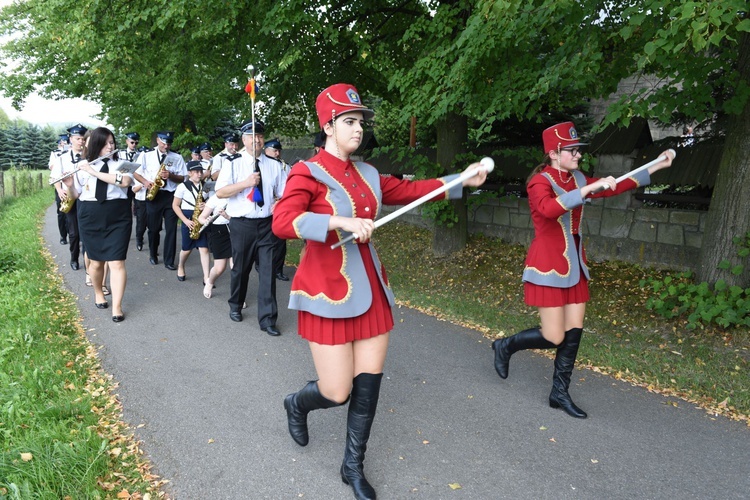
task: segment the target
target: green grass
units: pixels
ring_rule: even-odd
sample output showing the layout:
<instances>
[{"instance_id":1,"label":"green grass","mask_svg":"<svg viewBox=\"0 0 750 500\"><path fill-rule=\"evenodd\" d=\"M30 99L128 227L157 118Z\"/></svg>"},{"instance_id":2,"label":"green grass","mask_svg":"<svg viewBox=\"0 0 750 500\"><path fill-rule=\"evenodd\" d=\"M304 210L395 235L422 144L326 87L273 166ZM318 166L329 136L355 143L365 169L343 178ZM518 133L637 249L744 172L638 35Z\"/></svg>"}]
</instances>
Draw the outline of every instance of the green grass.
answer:
<instances>
[{"instance_id":1,"label":"green grass","mask_svg":"<svg viewBox=\"0 0 750 500\"><path fill-rule=\"evenodd\" d=\"M74 297L66 291L50 256L41 243L39 226L44 210L51 204L52 193L46 189L26 197L6 200L0 207L0 227L4 228L0 246L0 499L114 498L126 491L134 499L163 495L158 489L160 481L152 475L129 431L120 419L120 407L113 395L114 383L101 370L96 352L84 336ZM750 336L746 331L714 329L687 331L684 320L665 321L643 308L649 292L638 287L641 277L659 272L614 262L592 265L592 299L588 306L584 340L578 360L596 369L664 393L677 395L718 413L746 421L750 410L749 378ZM521 277L525 249L480 236L472 238L466 249L444 260L430 256L430 232L397 223L384 226L376 233L376 243L399 302L484 331L489 338L510 334L538 323L535 309L524 306ZM289 242L289 261L299 259L300 241ZM491 355L488 347L487 370L491 370Z\"/></svg>"},{"instance_id":2,"label":"green grass","mask_svg":"<svg viewBox=\"0 0 750 500\"><path fill-rule=\"evenodd\" d=\"M591 300L588 304L579 364L643 386L653 391L677 396L700 405L710 411L748 422L750 408L750 334L746 331L709 328L702 330L688 330L684 319L665 320L645 308L649 290L639 288L639 281L646 276L666 273L619 262L591 263ZM526 248L481 236L472 237L466 249L444 259L433 257L430 250L431 235L428 231L404 224L395 223L383 226L376 232L375 243L398 301L442 318L479 329L491 339L511 334L538 324L537 309L524 305L521 276ZM289 260L297 258L300 242L289 242ZM491 354L488 348L487 369L491 370Z\"/></svg>"},{"instance_id":3,"label":"green grass","mask_svg":"<svg viewBox=\"0 0 750 500\"><path fill-rule=\"evenodd\" d=\"M125 489L136 499L156 490L157 481L150 474L131 435L121 421L119 404L112 395L113 383L101 371L95 348L88 343L84 335L74 297L64 289L51 257L42 245L39 225L43 212L51 204L51 189L43 189L30 196L6 200L0 208L0 227L4 228L0 248L0 411L0 498L24 499L35 498L49 499L114 498Z\"/></svg>"},{"instance_id":4,"label":"green grass","mask_svg":"<svg viewBox=\"0 0 750 500\"><path fill-rule=\"evenodd\" d=\"M49 170L33 170L27 167L16 168L16 166L2 171L4 188L0 195L0 204L13 197L13 185L15 184L16 197L22 197L31 194L41 189L48 188L51 193L52 188L48 186ZM40 173L42 177L40 186Z\"/></svg>"}]
</instances>

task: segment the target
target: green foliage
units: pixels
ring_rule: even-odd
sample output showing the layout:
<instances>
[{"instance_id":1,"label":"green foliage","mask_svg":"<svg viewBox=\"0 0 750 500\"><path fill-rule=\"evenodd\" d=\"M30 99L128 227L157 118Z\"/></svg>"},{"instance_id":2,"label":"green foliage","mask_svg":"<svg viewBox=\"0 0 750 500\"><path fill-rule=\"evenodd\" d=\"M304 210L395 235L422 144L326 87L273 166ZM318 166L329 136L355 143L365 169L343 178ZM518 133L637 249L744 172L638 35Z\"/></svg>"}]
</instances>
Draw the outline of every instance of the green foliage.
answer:
<instances>
[{"instance_id":1,"label":"green foliage","mask_svg":"<svg viewBox=\"0 0 750 500\"><path fill-rule=\"evenodd\" d=\"M98 360L87 352L87 343L78 329L78 311L74 298L64 291L58 275L49 268L50 262L44 255L38 231L40 217L51 204L51 192L46 190L28 197L12 199L0 207L0 224L5 230L0 242L0 307L3 327L0 331L0 497L18 499L45 498L114 498L120 491L112 491L115 482L126 485L130 493L145 492L151 489L147 481L140 477L137 460L127 451L121 435L113 435L115 422L102 420L118 415L118 408L107 398L112 387L98 375ZM123 446L119 461L130 461L127 467L115 459L111 450Z\"/></svg>"},{"instance_id":2,"label":"green foliage","mask_svg":"<svg viewBox=\"0 0 750 500\"><path fill-rule=\"evenodd\" d=\"M750 96L750 86L737 72L738 41L742 33L748 31L747 6L745 0L728 0L720 2L705 0L670 3L654 0L625 4L622 12L624 22L620 30L612 35L614 40L635 44L637 49L633 54L633 74L650 75L659 85L626 95L611 107L603 126L612 123L628 124L634 116L652 118L668 123L678 120L702 122L713 121L717 115L740 113Z\"/></svg>"},{"instance_id":3,"label":"green foliage","mask_svg":"<svg viewBox=\"0 0 750 500\"><path fill-rule=\"evenodd\" d=\"M0 130L0 144L4 144L3 153L0 157L0 168L7 169L14 165L22 165L26 167L38 169L47 169L50 152L56 148L57 137L50 128L42 129L36 125L22 124L16 120Z\"/></svg>"},{"instance_id":4,"label":"green foliage","mask_svg":"<svg viewBox=\"0 0 750 500\"><path fill-rule=\"evenodd\" d=\"M688 327L695 328L713 323L725 328L745 327L750 326L750 288L744 289L738 286L728 286L725 280L718 280L712 287L706 282L694 284L692 273L686 272L659 278L650 277L641 281L641 286L650 289L656 294L648 299L646 306L667 319L686 315ZM750 231L743 238L735 236L734 241L738 248L737 255L742 259L746 259L750 253ZM719 263L719 268L734 275L741 275L745 266L741 264L733 266L728 259Z\"/></svg>"},{"instance_id":5,"label":"green foliage","mask_svg":"<svg viewBox=\"0 0 750 500\"><path fill-rule=\"evenodd\" d=\"M15 183L16 196L22 197L27 196L41 189L39 181L39 172L31 169L24 165L11 165L10 169L4 172L4 176L6 180L6 195L10 195L11 183Z\"/></svg>"}]
</instances>

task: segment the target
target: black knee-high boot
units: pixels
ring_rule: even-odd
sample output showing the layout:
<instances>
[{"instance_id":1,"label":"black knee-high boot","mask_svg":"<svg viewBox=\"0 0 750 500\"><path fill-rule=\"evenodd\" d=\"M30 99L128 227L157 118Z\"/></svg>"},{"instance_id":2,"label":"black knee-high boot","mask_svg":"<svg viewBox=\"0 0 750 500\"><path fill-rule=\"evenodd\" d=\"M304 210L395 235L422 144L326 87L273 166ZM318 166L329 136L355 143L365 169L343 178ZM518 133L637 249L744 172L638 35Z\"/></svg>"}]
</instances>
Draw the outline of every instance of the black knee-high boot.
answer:
<instances>
[{"instance_id":1,"label":"black knee-high boot","mask_svg":"<svg viewBox=\"0 0 750 500\"><path fill-rule=\"evenodd\" d=\"M570 381L581 339L583 330L582 328L574 328L565 332L565 339L558 349L556 355L554 363L554 370L552 390L549 397L549 403L552 408L560 408L569 415L576 418L586 418L587 414L574 404L568 392Z\"/></svg>"},{"instance_id":2,"label":"black knee-high boot","mask_svg":"<svg viewBox=\"0 0 750 500\"><path fill-rule=\"evenodd\" d=\"M510 337L498 339L493 342L492 347L495 352L495 368L498 374L502 379L506 379L508 375L508 366L511 355L519 350L555 348L557 345L545 339L542 334L539 328L532 328L520 332Z\"/></svg>"},{"instance_id":3,"label":"black knee-high boot","mask_svg":"<svg viewBox=\"0 0 750 500\"><path fill-rule=\"evenodd\" d=\"M346 446L344 458L341 468L341 476L344 483L352 486L355 498L359 500L376 499L375 491L364 476L363 464L366 448L377 407L381 382L383 374L376 374L362 373L354 378L348 413Z\"/></svg>"},{"instance_id":4,"label":"black knee-high boot","mask_svg":"<svg viewBox=\"0 0 750 500\"><path fill-rule=\"evenodd\" d=\"M306 446L309 441L307 422L307 414L311 411L317 409L324 409L342 405L347 402L339 403L326 399L319 391L317 381L309 381L301 390L296 393L289 394L284 401L284 406L287 412L289 432L294 441L302 446Z\"/></svg>"}]
</instances>

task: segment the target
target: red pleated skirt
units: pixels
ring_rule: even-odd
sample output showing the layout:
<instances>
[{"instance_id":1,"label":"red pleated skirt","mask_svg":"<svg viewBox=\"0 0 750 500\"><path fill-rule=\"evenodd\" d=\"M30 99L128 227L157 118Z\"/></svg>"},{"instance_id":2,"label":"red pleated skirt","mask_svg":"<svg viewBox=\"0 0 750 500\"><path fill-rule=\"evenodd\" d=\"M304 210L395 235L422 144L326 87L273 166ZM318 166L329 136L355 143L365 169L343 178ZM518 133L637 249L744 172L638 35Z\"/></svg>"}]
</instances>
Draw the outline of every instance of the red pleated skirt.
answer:
<instances>
[{"instance_id":1,"label":"red pleated skirt","mask_svg":"<svg viewBox=\"0 0 750 500\"><path fill-rule=\"evenodd\" d=\"M358 244L373 296L371 307L366 312L359 316L348 318L326 318L304 311L298 311L298 334L306 340L326 345L339 345L351 342L355 340L363 340L387 333L393 328L394 323L391 309L377 273L367 244Z\"/></svg>"},{"instance_id":2,"label":"red pleated skirt","mask_svg":"<svg viewBox=\"0 0 750 500\"><path fill-rule=\"evenodd\" d=\"M528 306L541 307L561 307L568 304L587 302L590 298L588 286L588 281L581 271L581 278L577 284L572 287L566 288L559 288L534 284L528 282L524 282L524 294L525 302Z\"/></svg>"}]
</instances>

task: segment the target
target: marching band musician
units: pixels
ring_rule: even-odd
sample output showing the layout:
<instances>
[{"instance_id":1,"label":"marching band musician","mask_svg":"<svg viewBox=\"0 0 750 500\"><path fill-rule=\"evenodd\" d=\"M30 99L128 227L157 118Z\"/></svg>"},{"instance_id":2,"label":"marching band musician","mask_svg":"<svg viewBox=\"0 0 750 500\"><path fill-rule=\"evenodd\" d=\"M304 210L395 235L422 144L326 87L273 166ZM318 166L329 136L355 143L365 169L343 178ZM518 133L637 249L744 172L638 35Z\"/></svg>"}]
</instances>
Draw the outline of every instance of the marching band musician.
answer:
<instances>
[{"instance_id":1,"label":"marching band musician","mask_svg":"<svg viewBox=\"0 0 750 500\"><path fill-rule=\"evenodd\" d=\"M231 162L240 157L240 156L237 152L237 147L240 140L239 135L235 133L230 133L223 136L225 149L213 159L213 165L211 171L211 179L215 181L218 177L219 173L223 166L225 160Z\"/></svg>"},{"instance_id":2,"label":"marching band musician","mask_svg":"<svg viewBox=\"0 0 750 500\"><path fill-rule=\"evenodd\" d=\"M134 179L131 190L134 194L133 200L135 209L136 225L135 229L136 247L138 251L142 251L147 225L147 219L146 190L143 184ZM140 158L142 154L153 150L153 149L142 146L136 150L135 163L140 162ZM137 140L139 142L139 135Z\"/></svg>"},{"instance_id":3,"label":"marching band musician","mask_svg":"<svg viewBox=\"0 0 750 500\"><path fill-rule=\"evenodd\" d=\"M137 201L136 191L134 191L135 183L128 189L128 197L131 201L131 209L132 213L136 218L136 246L138 250L142 249L143 243L143 235L145 231L145 205L142 206L141 212L139 212L139 204ZM118 152L118 157L123 160L136 163L140 154L137 148L140 140L140 136L138 132L127 132L125 135L126 148ZM146 199L141 196L141 200ZM140 227L141 231L137 232Z\"/></svg>"},{"instance_id":4,"label":"marching band musician","mask_svg":"<svg viewBox=\"0 0 750 500\"><path fill-rule=\"evenodd\" d=\"M88 129L79 123L67 129L71 146L66 153L60 156L59 160L52 170L51 175L52 179L57 179L68 173L74 171L77 167L77 163L83 159L83 155L85 143L85 136ZM77 209L76 202L66 214L66 221L68 229L68 238L70 253L70 268L73 270L79 270L79 259L81 247L80 242ZM68 185L58 181L55 186L59 197L62 203L67 202L72 202L75 200L68 200L70 194Z\"/></svg>"},{"instance_id":5,"label":"marching band musician","mask_svg":"<svg viewBox=\"0 0 750 500\"><path fill-rule=\"evenodd\" d=\"M274 235L275 244L274 249L274 254L273 265L275 278L281 281L289 281L289 278L283 273L286 254L287 251L286 240L278 237ZM264 145L264 152L269 158L278 162L283 177L286 181L290 167L281 157L282 145L277 137L268 141Z\"/></svg>"},{"instance_id":6,"label":"marching band musician","mask_svg":"<svg viewBox=\"0 0 750 500\"><path fill-rule=\"evenodd\" d=\"M112 320L116 322L124 321L122 302L127 281L125 263L132 227L132 216L129 210L129 202L126 189L134 182L131 174L123 174L117 170L121 161L117 159L117 155L94 162L98 158L116 151L115 135L105 127L98 127L91 132L85 160L80 162L80 170L72 177L65 180L66 185L74 187L73 192L78 199L78 216L80 224L81 239L85 241L86 251L89 261L87 269L94 287L96 308L105 309L109 307L102 286L105 262L109 266L110 284L112 299Z\"/></svg>"},{"instance_id":7,"label":"marching band musician","mask_svg":"<svg viewBox=\"0 0 750 500\"><path fill-rule=\"evenodd\" d=\"M134 194L134 199L136 223L135 231L136 247L138 251L142 251L144 240L144 235L146 231L147 221L146 189L142 183L134 179L131 189Z\"/></svg>"},{"instance_id":8,"label":"marching band musician","mask_svg":"<svg viewBox=\"0 0 750 500\"><path fill-rule=\"evenodd\" d=\"M568 390L582 336L586 302L590 299L588 285L589 275L580 230L584 203L587 199L614 196L650 183L650 175L656 171L671 166L672 154L664 153L667 159L618 183L613 177L591 178L580 172L581 147L587 145L581 142L573 122L563 122L543 130L542 138L545 158L532 172L527 183L529 206L535 234L528 251L523 274L525 303L538 309L541 326L524 330L512 336L498 339L493 342L495 370L502 379L507 378L510 358L517 351L529 349L556 349L551 392L548 399L550 407L559 408L574 418L587 418L587 414L573 402Z\"/></svg>"},{"instance_id":9,"label":"marching band musician","mask_svg":"<svg viewBox=\"0 0 750 500\"><path fill-rule=\"evenodd\" d=\"M126 140L126 148L120 151L118 155L121 160L126 160L135 163L137 162L140 154L140 152L136 149L139 143L140 137L139 132L129 132L125 134Z\"/></svg>"},{"instance_id":10,"label":"marching band musician","mask_svg":"<svg viewBox=\"0 0 750 500\"><path fill-rule=\"evenodd\" d=\"M190 149L191 157L191 161L200 161L201 159L200 148L201 147L197 146L195 147Z\"/></svg>"},{"instance_id":11,"label":"marching band musician","mask_svg":"<svg viewBox=\"0 0 750 500\"><path fill-rule=\"evenodd\" d=\"M184 158L178 154L170 151L174 136L172 131L159 131L156 136L157 147L152 151L141 155L140 160L141 165L134 174L134 178L144 185L147 193L147 221L150 261L152 265L158 265L158 250L163 219L165 228L164 249L164 266L169 270L176 270L175 264L177 216L172 208L172 202L177 185L183 182L187 174ZM165 184L156 193L153 200L148 200L148 194L154 186L157 174Z\"/></svg>"},{"instance_id":12,"label":"marching band musician","mask_svg":"<svg viewBox=\"0 0 750 500\"><path fill-rule=\"evenodd\" d=\"M66 218L66 214L60 211L60 198L57 188L53 185L53 189L55 193L55 200L57 211L57 221L60 238L60 245L68 245L68 230ZM59 164L61 156L67 151L69 144L69 137L67 133L65 134L60 134L59 137L56 150L51 152L48 166L51 172L57 164Z\"/></svg>"},{"instance_id":13,"label":"marching band musician","mask_svg":"<svg viewBox=\"0 0 750 500\"><path fill-rule=\"evenodd\" d=\"M202 179L204 170L202 162L190 160L187 164L188 180L178 185L174 195L172 207L178 218L182 221L181 250L178 263L177 276L178 281L186 281L185 263L194 248L198 248L203 272L203 279L204 285L208 281L210 260L206 231L202 232L197 239L191 239L190 234L194 227L193 216L195 211L202 213L204 206L203 202L199 203L199 195L203 189Z\"/></svg>"},{"instance_id":14,"label":"marching band musician","mask_svg":"<svg viewBox=\"0 0 750 500\"><path fill-rule=\"evenodd\" d=\"M316 109L322 136L326 136L324 148L308 161L295 164L290 172L284 194L274 211L273 230L281 239L303 238L307 241L305 253L293 279L289 307L298 310L298 334L308 341L319 380L308 382L299 392L288 395L284 401L290 434L297 445L308 445L307 415L312 410L340 406L349 401L345 452L340 472L343 482L351 486L357 499L375 499L376 493L365 477L363 467L365 451L376 412L390 332L394 324L391 309L395 301L383 268L370 241L375 219L383 204L405 204L418 199L459 176L455 175L437 179L410 181L380 175L373 166L363 163L353 163L350 157L359 147L362 141L364 120L372 118L375 113L363 105L355 86L341 83L327 88L316 98ZM480 186L486 178L486 171L481 171L463 182L463 186ZM357 240L334 249L330 247L342 239L342 232L357 234ZM461 198L463 188L459 185L434 199ZM469 169L480 167L476 162Z\"/></svg>"},{"instance_id":15,"label":"marching band musician","mask_svg":"<svg viewBox=\"0 0 750 500\"><path fill-rule=\"evenodd\" d=\"M210 142L205 142L199 146L200 159L203 165L204 169L204 179L211 175L212 169L213 159L213 150Z\"/></svg>"},{"instance_id":16,"label":"marching band musician","mask_svg":"<svg viewBox=\"0 0 750 500\"><path fill-rule=\"evenodd\" d=\"M257 311L260 328L271 336L281 335L276 326L278 311L276 296L276 285L273 273L273 242L271 228L271 214L276 200L283 192L285 183L278 166L262 153L264 142L264 124L259 121L247 121L241 128L243 142L245 149L235 161L224 163L216 182L216 196L228 200L226 212L231 216L229 226L231 237L233 265L231 272L230 320L243 321L241 310L245 299L251 270L256 261L259 272L259 284L257 298Z\"/></svg>"},{"instance_id":17,"label":"marching band musician","mask_svg":"<svg viewBox=\"0 0 750 500\"><path fill-rule=\"evenodd\" d=\"M199 222L204 225L208 223L208 219L216 211L219 215L205 228L204 233L207 233L209 249L214 259L214 263L209 272L209 278L205 281L203 293L205 298L212 298L212 290L215 286L216 280L223 274L227 267L227 263L231 261L232 251L230 236L228 227L230 216L225 212L226 204L226 200L221 199L216 196L210 196L205 204L205 207L199 218Z\"/></svg>"}]
</instances>

